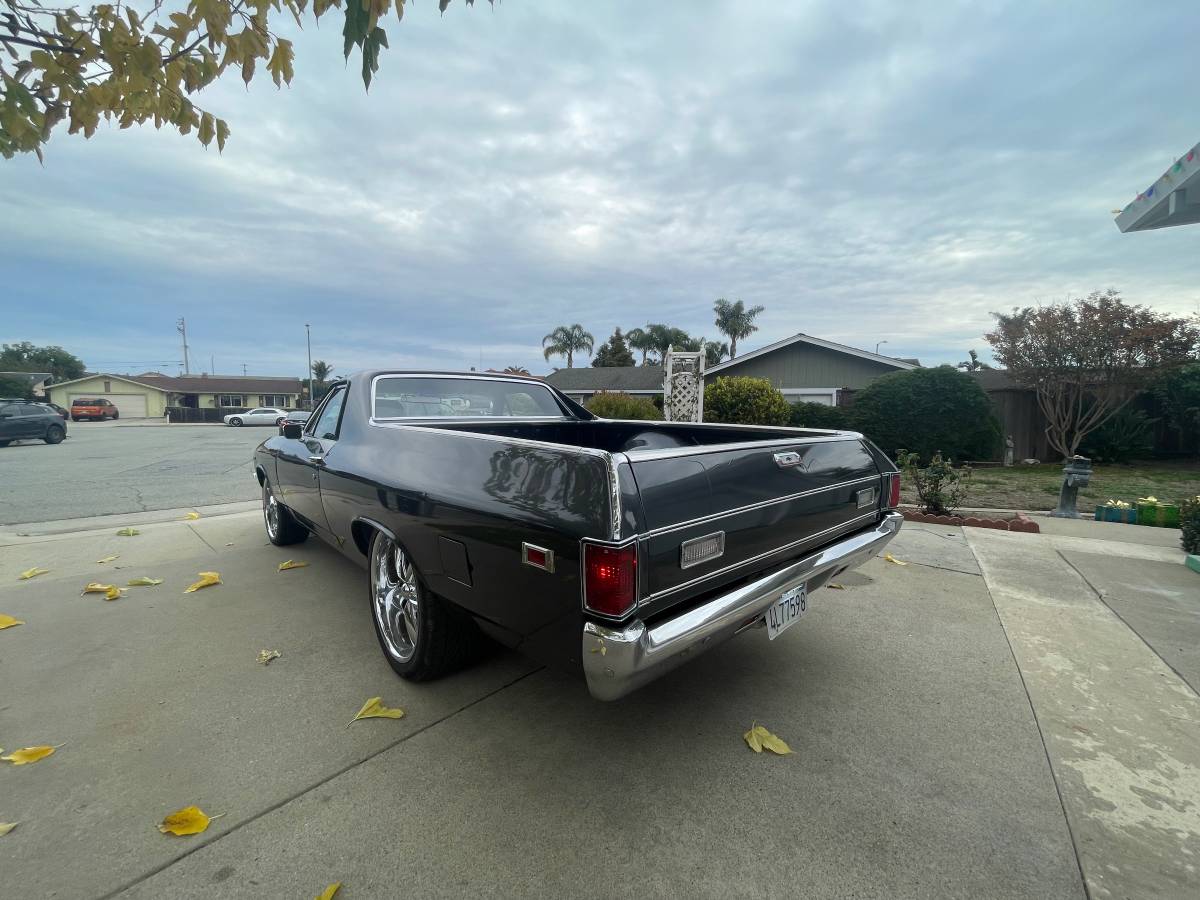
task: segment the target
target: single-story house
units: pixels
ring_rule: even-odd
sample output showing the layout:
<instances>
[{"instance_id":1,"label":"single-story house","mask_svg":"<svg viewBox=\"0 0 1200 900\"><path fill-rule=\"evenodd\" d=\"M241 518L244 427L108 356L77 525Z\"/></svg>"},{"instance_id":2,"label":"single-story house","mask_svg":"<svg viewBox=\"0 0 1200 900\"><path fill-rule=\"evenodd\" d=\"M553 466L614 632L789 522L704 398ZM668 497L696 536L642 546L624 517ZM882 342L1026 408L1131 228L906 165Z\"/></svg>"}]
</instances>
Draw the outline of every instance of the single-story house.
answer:
<instances>
[{"instance_id":1,"label":"single-story house","mask_svg":"<svg viewBox=\"0 0 1200 900\"><path fill-rule=\"evenodd\" d=\"M577 401L583 402L599 391L612 391L647 397L663 396L664 369L661 365L624 367L585 367L560 369L545 377L545 381Z\"/></svg>"},{"instance_id":2,"label":"single-story house","mask_svg":"<svg viewBox=\"0 0 1200 900\"><path fill-rule=\"evenodd\" d=\"M719 377L740 376L766 378L779 389L790 402L814 402L837 406L842 389L858 390L882 375L919 367L919 360L889 357L804 334L797 334L706 369L705 384ZM574 399L584 400L599 391L620 391L637 395L662 395L664 374L662 366L637 366L633 367L595 367L560 369L545 379Z\"/></svg>"},{"instance_id":3,"label":"single-story house","mask_svg":"<svg viewBox=\"0 0 1200 900\"><path fill-rule=\"evenodd\" d=\"M51 401L69 408L73 399L101 397L116 405L123 418L163 417L168 407L184 407L232 412L260 406L290 408L297 407L302 390L301 379L252 376L185 375L172 377L155 371L130 376L107 373L92 373L81 378L48 386L47 392Z\"/></svg>"}]
</instances>

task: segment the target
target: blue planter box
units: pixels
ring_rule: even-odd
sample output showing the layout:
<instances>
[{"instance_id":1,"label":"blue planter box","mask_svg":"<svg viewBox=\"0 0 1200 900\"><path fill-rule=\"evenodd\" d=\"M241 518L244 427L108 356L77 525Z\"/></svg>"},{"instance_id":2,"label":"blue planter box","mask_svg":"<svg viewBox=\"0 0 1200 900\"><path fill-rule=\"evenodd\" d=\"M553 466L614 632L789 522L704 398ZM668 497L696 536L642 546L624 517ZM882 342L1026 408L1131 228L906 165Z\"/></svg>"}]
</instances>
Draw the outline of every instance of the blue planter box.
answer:
<instances>
[{"instance_id":1,"label":"blue planter box","mask_svg":"<svg viewBox=\"0 0 1200 900\"><path fill-rule=\"evenodd\" d=\"M1103 521L1127 524L1137 524L1137 510L1133 508L1126 509L1104 506L1097 506L1095 514L1096 521Z\"/></svg>"}]
</instances>

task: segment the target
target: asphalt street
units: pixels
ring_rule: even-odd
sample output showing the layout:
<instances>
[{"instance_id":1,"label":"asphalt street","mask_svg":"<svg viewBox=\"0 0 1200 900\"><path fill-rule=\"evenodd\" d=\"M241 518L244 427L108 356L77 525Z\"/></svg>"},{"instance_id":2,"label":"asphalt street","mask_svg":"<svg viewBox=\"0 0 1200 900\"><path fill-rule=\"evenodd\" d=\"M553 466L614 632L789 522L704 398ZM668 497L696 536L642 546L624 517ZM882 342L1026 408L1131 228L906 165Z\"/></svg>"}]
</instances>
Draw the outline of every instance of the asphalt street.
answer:
<instances>
[{"instance_id":1,"label":"asphalt street","mask_svg":"<svg viewBox=\"0 0 1200 900\"><path fill-rule=\"evenodd\" d=\"M0 525L174 508L185 505L209 505L258 497L251 461L254 447L277 431L267 427L232 428L214 425L139 426L119 421L68 423L68 439L59 445L25 441L0 449Z\"/></svg>"}]
</instances>

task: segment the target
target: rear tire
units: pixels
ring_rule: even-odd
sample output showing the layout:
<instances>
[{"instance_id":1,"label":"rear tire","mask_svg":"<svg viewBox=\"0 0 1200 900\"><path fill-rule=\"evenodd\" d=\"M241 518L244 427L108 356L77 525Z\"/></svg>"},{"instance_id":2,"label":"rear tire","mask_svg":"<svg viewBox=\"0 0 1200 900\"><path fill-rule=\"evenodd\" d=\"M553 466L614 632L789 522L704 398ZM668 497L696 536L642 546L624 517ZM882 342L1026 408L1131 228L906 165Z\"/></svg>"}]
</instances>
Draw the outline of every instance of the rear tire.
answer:
<instances>
[{"instance_id":1,"label":"rear tire","mask_svg":"<svg viewBox=\"0 0 1200 900\"><path fill-rule=\"evenodd\" d=\"M119 411L113 413L112 418L114 421L119 419Z\"/></svg>"},{"instance_id":2,"label":"rear tire","mask_svg":"<svg viewBox=\"0 0 1200 900\"><path fill-rule=\"evenodd\" d=\"M385 658L392 669L403 678L414 681L431 680L461 667L477 655L481 639L477 626L467 614L427 589L406 551L385 534L377 531L372 538L369 553L368 593L376 635Z\"/></svg>"},{"instance_id":3,"label":"rear tire","mask_svg":"<svg viewBox=\"0 0 1200 900\"><path fill-rule=\"evenodd\" d=\"M48 427L43 439L46 444L57 444L62 442L65 437L65 429L56 424Z\"/></svg>"},{"instance_id":4,"label":"rear tire","mask_svg":"<svg viewBox=\"0 0 1200 900\"><path fill-rule=\"evenodd\" d=\"M275 498L269 483L264 481L262 487L264 522L269 540L276 546L286 546L300 543L306 540L309 534L308 530L296 520L292 512Z\"/></svg>"},{"instance_id":5,"label":"rear tire","mask_svg":"<svg viewBox=\"0 0 1200 900\"><path fill-rule=\"evenodd\" d=\"M0 440L0 448L7 447L11 443L11 439Z\"/></svg>"}]
</instances>

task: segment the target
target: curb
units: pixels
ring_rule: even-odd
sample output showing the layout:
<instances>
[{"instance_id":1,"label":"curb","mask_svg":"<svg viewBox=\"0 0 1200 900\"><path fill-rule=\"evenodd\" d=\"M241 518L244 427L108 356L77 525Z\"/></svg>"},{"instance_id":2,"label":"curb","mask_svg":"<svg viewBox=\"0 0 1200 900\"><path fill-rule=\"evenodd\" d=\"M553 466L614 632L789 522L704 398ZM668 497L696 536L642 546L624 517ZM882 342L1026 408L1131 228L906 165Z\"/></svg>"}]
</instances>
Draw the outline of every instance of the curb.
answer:
<instances>
[{"instance_id":1,"label":"curb","mask_svg":"<svg viewBox=\"0 0 1200 900\"><path fill-rule=\"evenodd\" d=\"M936 515L906 509L901 511L905 520L930 524L936 524L960 527L977 527L1025 533L1040 534L1040 525L1020 511L1010 518L999 518L970 515L966 516Z\"/></svg>"}]
</instances>

